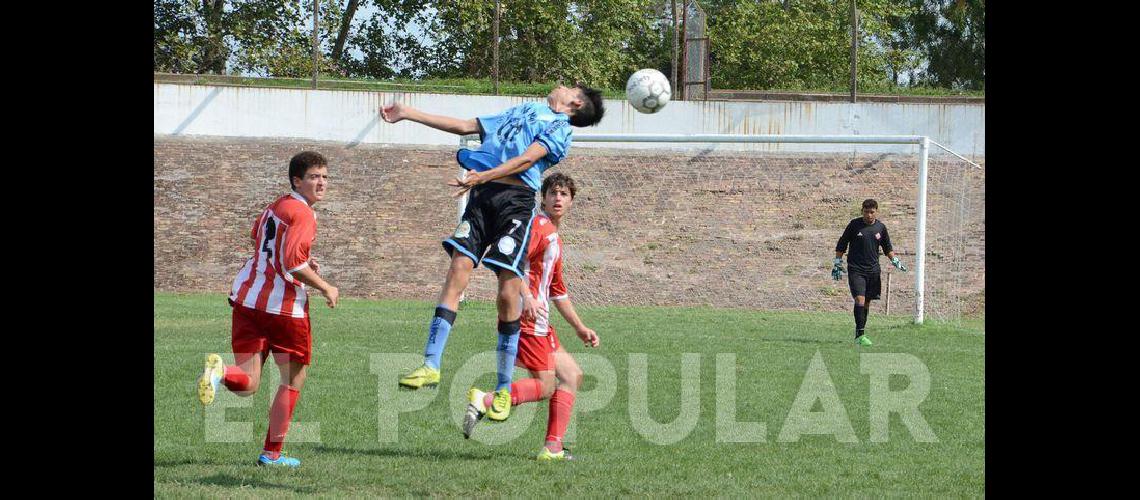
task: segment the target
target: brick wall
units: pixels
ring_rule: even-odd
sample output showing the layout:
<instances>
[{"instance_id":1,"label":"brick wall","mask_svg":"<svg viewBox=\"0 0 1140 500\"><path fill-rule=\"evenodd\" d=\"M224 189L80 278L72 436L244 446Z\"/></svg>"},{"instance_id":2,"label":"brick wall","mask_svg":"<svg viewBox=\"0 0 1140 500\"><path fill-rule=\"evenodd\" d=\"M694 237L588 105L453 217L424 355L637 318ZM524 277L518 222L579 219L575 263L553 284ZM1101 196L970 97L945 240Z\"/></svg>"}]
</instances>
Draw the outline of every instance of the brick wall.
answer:
<instances>
[{"instance_id":1,"label":"brick wall","mask_svg":"<svg viewBox=\"0 0 1140 500\"><path fill-rule=\"evenodd\" d=\"M913 264L917 157L885 154L792 154L655 150L613 150L578 147L557 169L576 178L580 193L560 232L565 242L566 277L573 297L582 304L665 305L704 305L769 309L842 310L850 304L845 281L835 282L828 277L835 241L864 198L876 198L899 255ZM322 263L322 273L348 297L436 299L448 261L439 241L455 228L457 207L445 182L455 175L454 148L359 145L305 140L154 136L154 286L156 290L225 292L250 251L249 226L266 204L288 190L287 161L296 152L311 148L329 157L331 182L326 201L317 205L319 233L314 253ZM984 171L941 158L931 160L928 202L927 315L945 312L984 313ZM908 314L913 310L913 273L900 274L883 261L885 274L892 271L892 312ZM491 300L496 283L490 273L479 269L467 292L472 299Z\"/></svg>"}]
</instances>

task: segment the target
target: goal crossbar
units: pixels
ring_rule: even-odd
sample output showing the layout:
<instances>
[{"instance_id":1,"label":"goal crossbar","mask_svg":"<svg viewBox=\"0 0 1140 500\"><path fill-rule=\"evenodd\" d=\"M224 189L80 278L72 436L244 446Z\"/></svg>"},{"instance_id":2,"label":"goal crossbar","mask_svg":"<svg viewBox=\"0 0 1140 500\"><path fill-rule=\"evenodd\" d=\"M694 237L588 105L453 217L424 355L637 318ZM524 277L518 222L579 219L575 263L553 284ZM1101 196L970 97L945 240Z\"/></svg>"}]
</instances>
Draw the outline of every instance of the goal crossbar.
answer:
<instances>
[{"instance_id":1,"label":"goal crossbar","mask_svg":"<svg viewBox=\"0 0 1140 500\"><path fill-rule=\"evenodd\" d=\"M923 141L928 139L924 136L896 135L792 135L770 134L575 134L572 139L577 142L603 142L706 143L830 143L853 144L910 144L921 145Z\"/></svg>"}]
</instances>

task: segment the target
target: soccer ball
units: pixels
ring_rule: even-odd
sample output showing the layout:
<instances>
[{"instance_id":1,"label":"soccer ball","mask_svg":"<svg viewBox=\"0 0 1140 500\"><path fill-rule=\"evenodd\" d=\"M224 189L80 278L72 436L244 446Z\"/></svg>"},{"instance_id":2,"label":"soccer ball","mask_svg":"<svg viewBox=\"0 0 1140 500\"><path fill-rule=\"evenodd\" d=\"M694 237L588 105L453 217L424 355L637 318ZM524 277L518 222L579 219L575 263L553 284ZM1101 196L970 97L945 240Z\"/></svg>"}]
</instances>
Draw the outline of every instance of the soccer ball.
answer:
<instances>
[{"instance_id":1,"label":"soccer ball","mask_svg":"<svg viewBox=\"0 0 1140 500\"><path fill-rule=\"evenodd\" d=\"M669 101L671 94L670 82L665 75L656 69L641 69L631 75L627 82L626 89L627 99L637 111L649 114L655 113L664 108Z\"/></svg>"}]
</instances>

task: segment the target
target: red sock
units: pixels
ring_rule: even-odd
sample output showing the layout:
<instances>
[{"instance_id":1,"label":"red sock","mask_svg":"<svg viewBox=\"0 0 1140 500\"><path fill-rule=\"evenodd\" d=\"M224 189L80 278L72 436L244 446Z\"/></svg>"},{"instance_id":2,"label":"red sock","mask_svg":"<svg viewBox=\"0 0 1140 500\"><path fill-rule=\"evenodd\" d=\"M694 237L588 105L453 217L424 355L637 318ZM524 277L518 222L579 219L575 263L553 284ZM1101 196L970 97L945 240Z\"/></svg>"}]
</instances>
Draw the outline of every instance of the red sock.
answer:
<instances>
[{"instance_id":1,"label":"red sock","mask_svg":"<svg viewBox=\"0 0 1140 500\"><path fill-rule=\"evenodd\" d=\"M550 401L548 421L548 429L546 438L547 447L551 452L556 453L562 450L562 440L567 428L575 399L575 394L564 390L556 390L553 395Z\"/></svg>"},{"instance_id":2,"label":"red sock","mask_svg":"<svg viewBox=\"0 0 1140 500\"><path fill-rule=\"evenodd\" d=\"M538 401L542 399L542 384L539 379L530 378L526 379L522 379L511 384L510 388L511 400L511 406L517 406L524 403ZM494 393L486 393L484 397L484 405L489 408L493 400Z\"/></svg>"},{"instance_id":3,"label":"red sock","mask_svg":"<svg viewBox=\"0 0 1140 500\"><path fill-rule=\"evenodd\" d=\"M231 391L244 391L248 390L252 382L251 377L247 374L237 365L226 365L223 380L225 386Z\"/></svg>"},{"instance_id":4,"label":"red sock","mask_svg":"<svg viewBox=\"0 0 1140 500\"><path fill-rule=\"evenodd\" d=\"M279 388L270 409L270 421L265 443L264 450L273 455L279 454L286 436L295 405L300 395L300 391L288 385L282 384ZM276 458L275 456L269 458Z\"/></svg>"}]
</instances>

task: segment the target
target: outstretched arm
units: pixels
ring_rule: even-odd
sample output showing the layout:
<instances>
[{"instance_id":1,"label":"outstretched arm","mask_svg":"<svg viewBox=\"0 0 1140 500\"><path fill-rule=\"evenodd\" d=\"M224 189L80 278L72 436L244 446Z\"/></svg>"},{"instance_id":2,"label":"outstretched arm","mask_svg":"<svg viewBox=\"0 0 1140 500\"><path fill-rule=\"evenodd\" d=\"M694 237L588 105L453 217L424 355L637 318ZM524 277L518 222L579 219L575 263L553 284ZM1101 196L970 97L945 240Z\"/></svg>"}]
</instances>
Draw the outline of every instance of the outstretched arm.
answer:
<instances>
[{"instance_id":1,"label":"outstretched arm","mask_svg":"<svg viewBox=\"0 0 1140 500\"><path fill-rule=\"evenodd\" d=\"M406 119L440 130L458 135L479 134L479 126L475 118L465 120L446 116L429 114L412 107L399 103L392 103L381 108L380 113L385 122L396 123Z\"/></svg>"}]
</instances>

